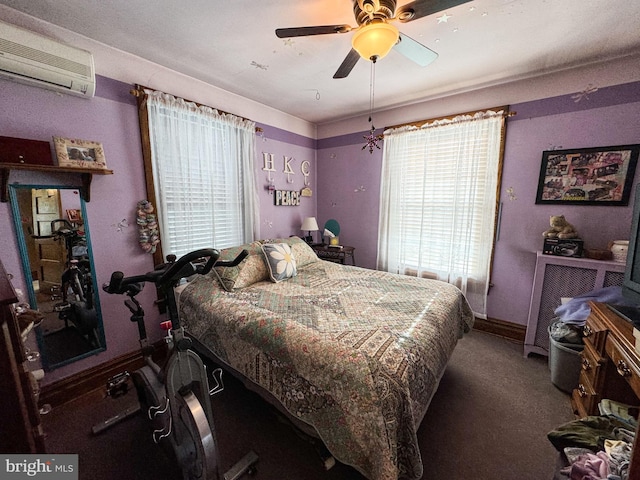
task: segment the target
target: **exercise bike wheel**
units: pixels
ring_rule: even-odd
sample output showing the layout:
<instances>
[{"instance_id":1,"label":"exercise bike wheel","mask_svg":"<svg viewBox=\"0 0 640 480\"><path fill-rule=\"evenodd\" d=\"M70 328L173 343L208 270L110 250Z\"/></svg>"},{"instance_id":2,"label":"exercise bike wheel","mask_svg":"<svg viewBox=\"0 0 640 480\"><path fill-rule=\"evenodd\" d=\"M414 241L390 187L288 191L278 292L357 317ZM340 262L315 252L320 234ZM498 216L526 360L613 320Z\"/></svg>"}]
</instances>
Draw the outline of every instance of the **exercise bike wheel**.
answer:
<instances>
[{"instance_id":1,"label":"exercise bike wheel","mask_svg":"<svg viewBox=\"0 0 640 480\"><path fill-rule=\"evenodd\" d=\"M176 456L182 470L184 480L218 480L218 461L216 440L201 404L193 392L189 392L184 395L176 395L178 407L174 424Z\"/></svg>"}]
</instances>

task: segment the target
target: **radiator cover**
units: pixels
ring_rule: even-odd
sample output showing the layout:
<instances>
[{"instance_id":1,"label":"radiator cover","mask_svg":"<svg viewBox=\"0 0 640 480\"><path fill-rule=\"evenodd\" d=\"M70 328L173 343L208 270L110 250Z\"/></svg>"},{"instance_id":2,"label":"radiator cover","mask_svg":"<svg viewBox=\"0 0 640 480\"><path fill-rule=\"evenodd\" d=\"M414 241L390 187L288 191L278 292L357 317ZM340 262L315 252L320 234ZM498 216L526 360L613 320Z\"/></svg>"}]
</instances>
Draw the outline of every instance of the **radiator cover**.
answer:
<instances>
[{"instance_id":1,"label":"radiator cover","mask_svg":"<svg viewBox=\"0 0 640 480\"><path fill-rule=\"evenodd\" d=\"M548 328L555 318L554 310L561 304L561 297L574 297L600 288L621 285L624 277L625 264L618 262L548 255L538 252L524 347L524 356L534 353L548 356L549 346Z\"/></svg>"}]
</instances>

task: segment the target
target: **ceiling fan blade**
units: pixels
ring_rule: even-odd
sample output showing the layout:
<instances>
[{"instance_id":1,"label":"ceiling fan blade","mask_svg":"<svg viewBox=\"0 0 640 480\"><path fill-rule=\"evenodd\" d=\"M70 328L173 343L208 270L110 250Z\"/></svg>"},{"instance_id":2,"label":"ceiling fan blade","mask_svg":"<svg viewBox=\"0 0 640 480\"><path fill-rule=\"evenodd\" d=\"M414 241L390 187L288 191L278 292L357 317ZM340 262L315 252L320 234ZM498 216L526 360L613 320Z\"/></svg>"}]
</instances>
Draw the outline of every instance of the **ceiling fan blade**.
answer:
<instances>
[{"instance_id":1,"label":"ceiling fan blade","mask_svg":"<svg viewBox=\"0 0 640 480\"><path fill-rule=\"evenodd\" d=\"M358 61L360 56L356 50L352 48L336 72L333 77L335 79L346 78L352 70Z\"/></svg>"},{"instance_id":2,"label":"ceiling fan blade","mask_svg":"<svg viewBox=\"0 0 640 480\"><path fill-rule=\"evenodd\" d=\"M317 35L341 33L346 33L352 30L352 27L348 25L327 25L325 26L293 27L294 28L280 28L275 30L276 36L279 38L286 38L293 37Z\"/></svg>"},{"instance_id":3,"label":"ceiling fan blade","mask_svg":"<svg viewBox=\"0 0 640 480\"><path fill-rule=\"evenodd\" d=\"M443 11L471 1L472 0L415 0L397 9L395 17L401 22L405 23L411 21Z\"/></svg>"},{"instance_id":4,"label":"ceiling fan blade","mask_svg":"<svg viewBox=\"0 0 640 480\"><path fill-rule=\"evenodd\" d=\"M421 66L426 66L435 60L438 56L438 54L432 50L409 37L401 33L399 41L393 48L395 50Z\"/></svg>"}]
</instances>

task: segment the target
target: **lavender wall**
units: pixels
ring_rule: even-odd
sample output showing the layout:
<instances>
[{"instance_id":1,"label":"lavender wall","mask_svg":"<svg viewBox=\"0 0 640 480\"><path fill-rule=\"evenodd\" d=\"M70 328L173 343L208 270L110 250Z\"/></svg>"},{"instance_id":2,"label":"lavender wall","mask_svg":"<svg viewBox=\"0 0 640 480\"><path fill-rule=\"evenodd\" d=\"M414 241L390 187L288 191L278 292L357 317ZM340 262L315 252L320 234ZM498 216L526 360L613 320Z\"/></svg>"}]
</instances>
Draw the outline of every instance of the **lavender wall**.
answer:
<instances>
[{"instance_id":1,"label":"lavender wall","mask_svg":"<svg viewBox=\"0 0 640 480\"><path fill-rule=\"evenodd\" d=\"M140 141L134 97L125 94L128 89L120 84L123 96L111 91L109 95L101 95L89 100L55 93L41 89L1 80L0 87L3 93L0 99L0 135L49 141L53 135L65 137L99 141L103 143L108 167L114 170L114 175L94 177L91 190L91 202L87 204L88 223L93 245L96 278L99 284L106 282L113 270L143 272L153 267L151 257L143 254L137 246L133 207L139 199L144 198L144 173L141 167ZM43 383L47 383L134 350L138 346L120 299L100 292L100 296L107 344L106 351L47 374ZM3 226L0 241L9 248L3 248L2 259L7 271L16 275L15 285L24 286L24 279L18 253L9 205L0 204L0 222ZM47 175L48 179L28 172L13 172L10 178L10 183L57 183L59 177ZM134 225L118 232L116 226L124 217ZM109 82L103 83L99 77L98 91L103 93L114 85ZM150 326L157 322L153 314L149 318L150 331L155 330ZM151 290L143 299L147 303L153 299Z\"/></svg>"},{"instance_id":2,"label":"lavender wall","mask_svg":"<svg viewBox=\"0 0 640 480\"><path fill-rule=\"evenodd\" d=\"M568 95L510 106L518 114L508 120L501 196L503 205L500 238L496 245L493 276L493 287L489 296L488 317L526 325L535 265L535 252L542 247L542 232L547 228L550 215L563 214L577 227L587 246L605 249L610 240L628 238L632 207L548 206L535 205L535 201L542 151L554 148L578 148L640 143L637 120L640 115L640 82L604 88L577 103ZM381 150L362 150L364 132L318 140L318 219L336 218L341 224L341 242L356 247L357 265L375 269L378 225L381 161ZM507 194L510 187L515 198Z\"/></svg>"},{"instance_id":3,"label":"lavender wall","mask_svg":"<svg viewBox=\"0 0 640 480\"><path fill-rule=\"evenodd\" d=\"M317 176L315 148L316 144L315 140L282 130L277 128L264 125L260 125L263 131L258 134L256 146L256 180L260 204L261 221L259 238L280 238L292 235L302 235L300 227L304 218L315 215L317 203L316 181ZM302 165L305 161L309 162L308 175L306 180L313 193L312 197L301 197L299 206L275 206L274 201L274 194L268 190L268 180L270 177L276 190L299 191L305 187L305 177L302 171ZM264 155L273 159L273 168L277 171L271 172L264 171L265 164ZM286 175L287 170L295 173ZM285 158L291 159L285 164Z\"/></svg>"},{"instance_id":4,"label":"lavender wall","mask_svg":"<svg viewBox=\"0 0 640 480\"><path fill-rule=\"evenodd\" d=\"M640 113L640 82L602 89L588 99L575 103L567 96L511 106L519 114L508 121L501 199L503 204L500 237L496 245L493 280L494 286L489 296L488 313L490 317L526 325L535 264L535 251L542 249L542 233L548 226L549 215L563 214L576 227L586 246L592 248L607 248L609 242L618 239L628 239L631 223L633 194L628 207L535 205L535 201L542 151L554 148L575 148L635 144L640 143L638 120ZM516 199L510 200L507 188L512 188Z\"/></svg>"},{"instance_id":5,"label":"lavender wall","mask_svg":"<svg viewBox=\"0 0 640 480\"><path fill-rule=\"evenodd\" d=\"M500 240L497 244L494 268L494 285L489 300L489 317L526 325L536 250L541 248L541 232L547 227L549 214L563 213L576 225L589 247L605 247L609 240L628 237L631 207L564 207L536 206L534 202L542 151L556 146L566 148L638 143L637 120L640 113L640 82L601 89L577 104L565 96L511 106L519 114L508 121L502 194L503 208ZM80 99L0 79L0 135L51 141L52 135L101 141L104 145L109 169L114 169L114 176L95 176L92 185L92 199L87 208L98 282L103 283L115 269L137 274L152 268L151 258L138 248L135 224L135 204L146 196L135 101L129 94L129 84L98 77L97 96L91 100ZM263 124L263 136L258 137L256 145L256 185L261 205L260 238L278 237L301 233L299 227L304 217L316 214L320 227L331 217L341 224L341 242L356 247L356 264L375 269L377 238L379 192L382 150L362 150L364 132L329 138L318 141ZM49 373L43 383L49 383L136 349L137 342L119 298L100 293L108 351ZM270 173L277 189L300 190L304 184L300 163L310 161L310 186L314 196L301 198L302 205L297 207L273 206L273 196L267 191L267 172L263 171L263 153L273 155L275 172ZM2 260L7 270L15 275L15 284L24 289L24 282L9 204L0 204L0 241L3 246ZM63 177L65 184L76 181L67 177L34 176L25 172L13 172L10 182L51 184ZM147 309L149 329L154 338L159 338L158 317L152 309ZM291 158L292 176L284 173L284 157ZM147 291L143 298L144 304L152 304L153 292ZM132 226L119 229L118 223L126 218ZM512 187L515 197L512 201L505 191Z\"/></svg>"},{"instance_id":6,"label":"lavender wall","mask_svg":"<svg viewBox=\"0 0 640 480\"><path fill-rule=\"evenodd\" d=\"M129 92L131 85L98 76L96 97L89 99L78 98L0 79L0 135L48 141L54 136L100 141L104 147L108 168L114 171L114 175L94 176L91 188L91 201L87 205L87 214L94 255L97 284L107 282L112 271L121 270L127 274L137 274L153 269L152 258L138 247L135 223L135 205L146 196L136 104ZM264 136L258 139L256 147L256 180L262 212L260 237L287 236L300 233L299 228L303 217L314 215L316 208L316 180L315 141L271 127L263 124ZM53 371L46 375L43 384L47 384L139 348L136 329L130 323L121 297L100 293L107 346L107 351ZM272 175L277 188L285 190L300 190L305 182L299 166L304 159L310 162L309 182L315 196L302 199L302 205L297 207L273 207L273 197L263 187L267 183L262 161L262 151L274 154L276 171ZM3 247L1 257L6 270L15 276L14 285L23 290L25 285L9 203L0 203L0 243ZM29 172L12 172L9 183L77 185L77 177L65 175L46 175ZM151 339L161 338L160 317L150 306L146 310L148 331ZM283 170L283 156L293 157L290 164L295 174L290 176L292 183L288 183ZM139 298L144 305L152 305L155 295L153 289L146 289ZM118 226L124 218L131 226L122 228Z\"/></svg>"},{"instance_id":7,"label":"lavender wall","mask_svg":"<svg viewBox=\"0 0 640 480\"><path fill-rule=\"evenodd\" d=\"M329 219L336 219L340 225L340 243L356 247L354 254L357 266L374 269L376 265L380 187L380 178L382 162L382 149L375 149L370 154L368 149L361 149L364 144L363 132L318 141L318 223L322 226Z\"/></svg>"}]
</instances>

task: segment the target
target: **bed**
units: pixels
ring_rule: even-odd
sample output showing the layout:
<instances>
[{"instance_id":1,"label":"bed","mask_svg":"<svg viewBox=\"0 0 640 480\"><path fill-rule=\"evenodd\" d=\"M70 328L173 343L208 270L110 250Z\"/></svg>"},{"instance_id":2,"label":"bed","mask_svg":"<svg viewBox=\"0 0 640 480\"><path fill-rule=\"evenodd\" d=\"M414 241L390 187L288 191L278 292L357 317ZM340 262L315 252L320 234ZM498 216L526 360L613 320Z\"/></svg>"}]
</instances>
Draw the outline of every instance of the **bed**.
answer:
<instances>
[{"instance_id":1,"label":"bed","mask_svg":"<svg viewBox=\"0 0 640 480\"><path fill-rule=\"evenodd\" d=\"M323 442L336 459L355 468L370 480L420 479L423 471L416 433L457 342L473 326L473 315L461 291L447 283L338 264L318 259L312 249L297 237L248 244L223 250L220 258L231 259L243 248L250 254L237 268L217 267L208 275L193 279L180 293L180 314L184 326L213 359L245 381ZM287 261L295 260L294 269L278 268L271 257L278 249Z\"/></svg>"}]
</instances>

